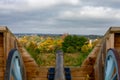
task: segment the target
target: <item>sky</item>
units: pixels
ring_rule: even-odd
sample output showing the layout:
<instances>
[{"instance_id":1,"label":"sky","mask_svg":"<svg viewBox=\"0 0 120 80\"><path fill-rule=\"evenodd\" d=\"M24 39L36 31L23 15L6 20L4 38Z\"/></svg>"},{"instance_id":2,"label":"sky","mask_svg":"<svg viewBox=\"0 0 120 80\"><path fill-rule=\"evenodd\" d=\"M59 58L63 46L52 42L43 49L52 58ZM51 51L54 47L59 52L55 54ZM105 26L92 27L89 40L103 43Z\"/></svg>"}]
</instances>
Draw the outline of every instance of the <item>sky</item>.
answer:
<instances>
[{"instance_id":1,"label":"sky","mask_svg":"<svg viewBox=\"0 0 120 80\"><path fill-rule=\"evenodd\" d=\"M112 26L116 26L119 27L120 25L120 0L0 0L0 25L2 26L6 26L14 33L31 33L56 34L61 34L65 33L74 34L83 34L88 35L92 34L99 35L104 35L108 29Z\"/></svg>"}]
</instances>

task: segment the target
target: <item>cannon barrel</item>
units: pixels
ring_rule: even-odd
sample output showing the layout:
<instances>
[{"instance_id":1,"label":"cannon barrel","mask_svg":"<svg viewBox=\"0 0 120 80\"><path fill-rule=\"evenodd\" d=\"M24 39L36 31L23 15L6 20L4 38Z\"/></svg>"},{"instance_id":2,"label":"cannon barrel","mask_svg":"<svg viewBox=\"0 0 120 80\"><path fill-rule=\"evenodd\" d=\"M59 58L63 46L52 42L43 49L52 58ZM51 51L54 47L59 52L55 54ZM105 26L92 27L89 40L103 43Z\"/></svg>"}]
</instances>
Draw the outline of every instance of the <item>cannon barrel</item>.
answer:
<instances>
[{"instance_id":1,"label":"cannon barrel","mask_svg":"<svg viewBox=\"0 0 120 80\"><path fill-rule=\"evenodd\" d=\"M55 76L54 80L65 80L65 75L63 61L63 52L60 50L56 52L56 63L55 72Z\"/></svg>"}]
</instances>

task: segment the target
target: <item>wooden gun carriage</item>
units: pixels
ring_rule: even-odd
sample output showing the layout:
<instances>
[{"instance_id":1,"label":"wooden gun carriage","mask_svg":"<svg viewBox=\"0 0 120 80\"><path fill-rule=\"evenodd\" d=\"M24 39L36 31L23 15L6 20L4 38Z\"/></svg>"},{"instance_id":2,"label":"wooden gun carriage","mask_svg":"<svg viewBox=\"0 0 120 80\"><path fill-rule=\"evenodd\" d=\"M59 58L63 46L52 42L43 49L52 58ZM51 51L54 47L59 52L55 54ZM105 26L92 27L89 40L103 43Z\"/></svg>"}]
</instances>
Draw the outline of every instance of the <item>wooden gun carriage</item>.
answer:
<instances>
[{"instance_id":1,"label":"wooden gun carriage","mask_svg":"<svg viewBox=\"0 0 120 80\"><path fill-rule=\"evenodd\" d=\"M106 33L101 41L93 50L88 56L85 60L80 67L69 67L71 72L71 80L110 80L120 80L120 27L111 27ZM0 80L48 80L48 72L50 67L45 67L47 68L40 67L36 64L34 60L24 48L20 44L17 39L10 31L7 27L0 27ZM58 67L60 66L59 64ZM65 79L64 77L63 80ZM62 68L61 70L63 70ZM64 74L63 76L65 76ZM56 78L55 80L57 80ZM57 69L57 66L56 67Z\"/></svg>"}]
</instances>

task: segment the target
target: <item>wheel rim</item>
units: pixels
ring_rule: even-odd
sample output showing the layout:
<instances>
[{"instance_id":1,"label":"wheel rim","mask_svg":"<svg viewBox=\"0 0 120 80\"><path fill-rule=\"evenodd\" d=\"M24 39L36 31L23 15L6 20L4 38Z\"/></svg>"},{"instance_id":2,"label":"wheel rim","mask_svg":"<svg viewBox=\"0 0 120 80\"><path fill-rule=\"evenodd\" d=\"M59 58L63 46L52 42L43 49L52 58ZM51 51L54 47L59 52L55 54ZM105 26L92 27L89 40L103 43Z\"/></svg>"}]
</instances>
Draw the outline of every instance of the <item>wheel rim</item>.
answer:
<instances>
[{"instance_id":1,"label":"wheel rim","mask_svg":"<svg viewBox=\"0 0 120 80\"><path fill-rule=\"evenodd\" d=\"M6 65L7 63L6 67L5 78L5 80L24 80L25 78L25 74L22 60L20 55L17 49L12 49L9 54L8 57Z\"/></svg>"},{"instance_id":2,"label":"wheel rim","mask_svg":"<svg viewBox=\"0 0 120 80\"><path fill-rule=\"evenodd\" d=\"M119 80L120 78L119 73L120 69L119 71L119 65L118 65L120 61L119 55L117 51L114 49L109 49L107 53L105 64L105 80Z\"/></svg>"}]
</instances>

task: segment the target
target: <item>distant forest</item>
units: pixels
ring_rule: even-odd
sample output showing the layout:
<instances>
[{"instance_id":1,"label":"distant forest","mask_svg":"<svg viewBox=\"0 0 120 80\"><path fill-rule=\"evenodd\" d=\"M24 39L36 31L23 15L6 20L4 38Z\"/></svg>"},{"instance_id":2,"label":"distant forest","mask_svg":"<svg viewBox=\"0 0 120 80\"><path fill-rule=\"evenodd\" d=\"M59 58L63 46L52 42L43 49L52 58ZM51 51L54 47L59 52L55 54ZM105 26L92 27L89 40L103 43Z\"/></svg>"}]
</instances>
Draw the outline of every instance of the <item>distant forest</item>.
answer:
<instances>
[{"instance_id":1,"label":"distant forest","mask_svg":"<svg viewBox=\"0 0 120 80\"><path fill-rule=\"evenodd\" d=\"M46 34L34 33L15 33L14 34L16 37L29 36L35 35L40 36L47 36L45 37L49 36L52 37L61 36L65 34ZM102 38L104 36L102 35L85 35L73 34L69 34L72 35L83 36L90 39Z\"/></svg>"}]
</instances>

